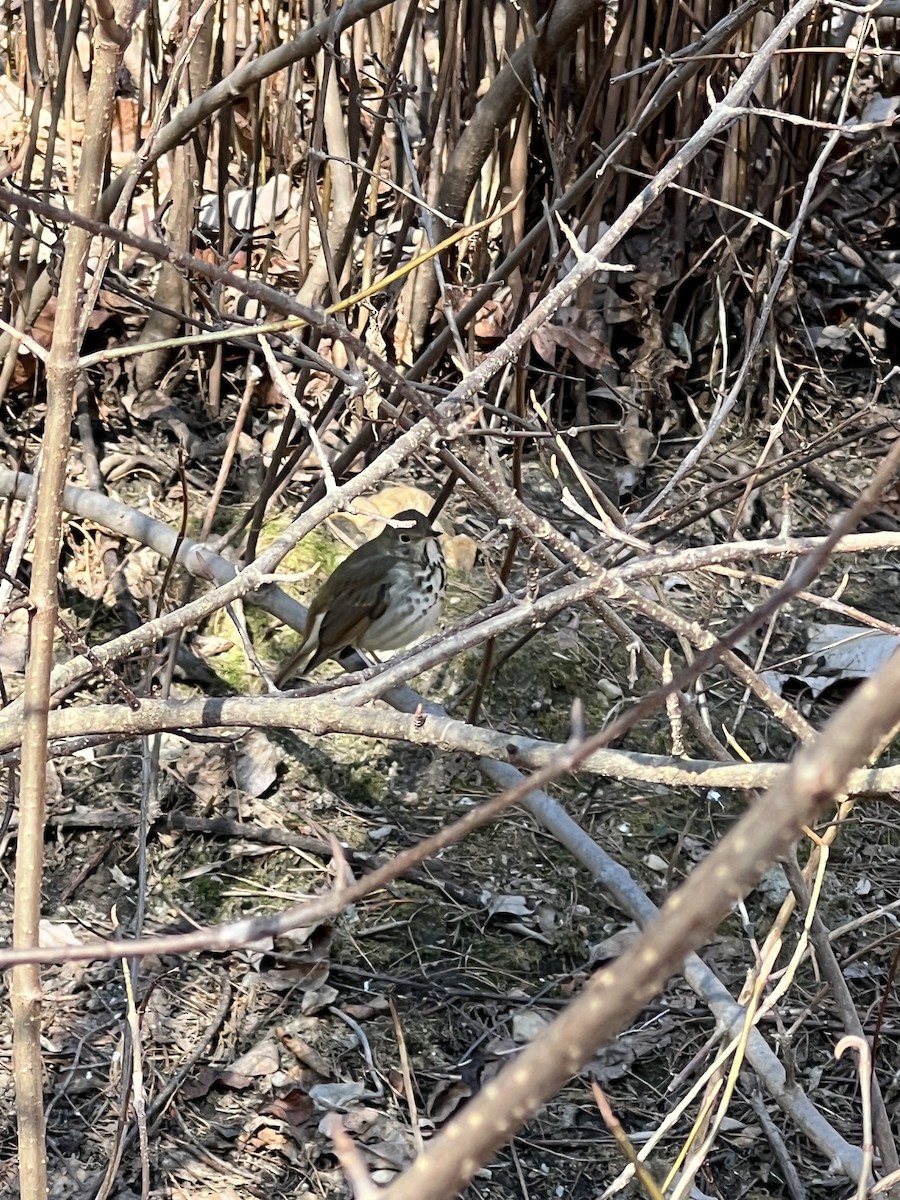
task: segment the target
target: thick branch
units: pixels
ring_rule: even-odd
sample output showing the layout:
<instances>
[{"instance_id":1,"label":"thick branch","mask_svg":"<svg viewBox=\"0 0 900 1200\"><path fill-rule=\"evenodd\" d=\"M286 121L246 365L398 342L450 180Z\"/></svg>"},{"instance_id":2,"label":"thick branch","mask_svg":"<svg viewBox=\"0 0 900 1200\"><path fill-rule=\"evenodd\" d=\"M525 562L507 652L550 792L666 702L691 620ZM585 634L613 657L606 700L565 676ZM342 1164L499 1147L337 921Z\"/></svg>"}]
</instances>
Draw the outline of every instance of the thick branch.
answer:
<instances>
[{"instance_id":1,"label":"thick branch","mask_svg":"<svg viewBox=\"0 0 900 1200\"><path fill-rule=\"evenodd\" d=\"M60 745L54 747L55 754L72 753L71 739L96 741L168 731L258 728L299 730L316 737L339 733L400 742L509 763L521 769L537 770L555 764L566 749L565 744L482 728L433 712L413 717L404 712L352 707L328 696L292 698L246 697L175 700L144 700L136 712L122 705L78 706L50 714L49 737ZM579 761L578 771L620 781L661 784L673 788L695 787L748 791L773 786L786 767L777 762L715 762L600 748ZM848 785L850 794L887 797L900 790L900 766L860 769L852 773ZM0 753L8 754L22 743L22 720L11 718L0 721Z\"/></svg>"}]
</instances>

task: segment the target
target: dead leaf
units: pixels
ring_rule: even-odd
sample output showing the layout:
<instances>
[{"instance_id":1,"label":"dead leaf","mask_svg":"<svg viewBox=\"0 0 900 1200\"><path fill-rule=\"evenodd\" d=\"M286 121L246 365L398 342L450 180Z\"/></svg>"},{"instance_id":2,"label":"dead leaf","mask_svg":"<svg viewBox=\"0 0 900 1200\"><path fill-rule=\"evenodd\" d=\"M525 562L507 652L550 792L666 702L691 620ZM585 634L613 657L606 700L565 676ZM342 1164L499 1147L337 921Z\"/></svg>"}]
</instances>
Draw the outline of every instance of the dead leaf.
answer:
<instances>
[{"instance_id":1,"label":"dead leaf","mask_svg":"<svg viewBox=\"0 0 900 1200\"><path fill-rule=\"evenodd\" d=\"M465 574L471 573L474 569L478 548L477 544L474 539L464 534L444 535L441 540L441 544L448 569Z\"/></svg>"},{"instance_id":2,"label":"dead leaf","mask_svg":"<svg viewBox=\"0 0 900 1200\"><path fill-rule=\"evenodd\" d=\"M328 1078L333 1075L333 1070L327 1059L306 1040L282 1027L277 1027L275 1032L284 1046L299 1062L308 1067L317 1074L324 1078Z\"/></svg>"},{"instance_id":3,"label":"dead leaf","mask_svg":"<svg viewBox=\"0 0 900 1200\"><path fill-rule=\"evenodd\" d=\"M550 1025L553 1020L553 1014L536 1009L526 1009L515 1013L512 1020L512 1032L514 1040L520 1044L531 1042L541 1035Z\"/></svg>"},{"instance_id":4,"label":"dead leaf","mask_svg":"<svg viewBox=\"0 0 900 1200\"><path fill-rule=\"evenodd\" d=\"M329 966L326 961L301 964L292 964L283 968L260 972L260 979L268 987L277 992L282 992L298 988L315 993L328 977ZM303 1007L305 1013L314 1010Z\"/></svg>"},{"instance_id":5,"label":"dead leaf","mask_svg":"<svg viewBox=\"0 0 900 1200\"><path fill-rule=\"evenodd\" d=\"M192 792L204 808L209 808L221 802L222 797L228 793L228 760L223 749L195 742L187 743L178 739L166 744L166 753L174 758L173 764L176 775Z\"/></svg>"},{"instance_id":6,"label":"dead leaf","mask_svg":"<svg viewBox=\"0 0 900 1200\"><path fill-rule=\"evenodd\" d=\"M470 1086L460 1079L452 1081L441 1081L427 1098L425 1107L428 1114L436 1123L443 1123L473 1094Z\"/></svg>"},{"instance_id":7,"label":"dead leaf","mask_svg":"<svg viewBox=\"0 0 900 1200\"><path fill-rule=\"evenodd\" d=\"M251 730L238 742L238 752L235 767L235 781L240 791L249 796L258 797L270 789L277 779L277 768L281 758L281 752L272 740L261 730Z\"/></svg>"},{"instance_id":8,"label":"dead leaf","mask_svg":"<svg viewBox=\"0 0 900 1200\"><path fill-rule=\"evenodd\" d=\"M365 1084L360 1081L346 1081L313 1086L309 1090L309 1095L319 1110L329 1111L337 1109L345 1108L363 1095L366 1090Z\"/></svg>"},{"instance_id":9,"label":"dead leaf","mask_svg":"<svg viewBox=\"0 0 900 1200\"><path fill-rule=\"evenodd\" d=\"M274 1116L294 1128L298 1128L311 1119L315 1111L315 1107L309 1095L301 1089L295 1088L282 1097L276 1099L270 1104L261 1110L261 1114Z\"/></svg>"},{"instance_id":10,"label":"dead leaf","mask_svg":"<svg viewBox=\"0 0 900 1200\"><path fill-rule=\"evenodd\" d=\"M260 1115L250 1121L238 1140L238 1145L250 1150L278 1151L294 1164L300 1163L301 1156L292 1138L288 1136L291 1128L281 1121L275 1124L273 1118Z\"/></svg>"},{"instance_id":11,"label":"dead leaf","mask_svg":"<svg viewBox=\"0 0 900 1200\"><path fill-rule=\"evenodd\" d=\"M228 1068L229 1073L250 1076L268 1076L280 1068L280 1051L278 1043L273 1038L266 1038L255 1045L230 1064Z\"/></svg>"},{"instance_id":12,"label":"dead leaf","mask_svg":"<svg viewBox=\"0 0 900 1200\"><path fill-rule=\"evenodd\" d=\"M474 332L476 337L491 340L503 338L509 333L508 316L504 303L498 298L492 298L486 302L478 312L474 321Z\"/></svg>"},{"instance_id":13,"label":"dead leaf","mask_svg":"<svg viewBox=\"0 0 900 1200\"><path fill-rule=\"evenodd\" d=\"M554 319L543 324L532 336L532 344L539 355L552 366L556 366L556 352L559 347L572 353L582 364L595 370L615 362L605 336L605 323L599 313L568 307L558 311Z\"/></svg>"},{"instance_id":14,"label":"dead leaf","mask_svg":"<svg viewBox=\"0 0 900 1200\"><path fill-rule=\"evenodd\" d=\"M203 1067L181 1087L181 1092L186 1099L198 1099L206 1096L212 1087L219 1084L234 1090L243 1090L253 1085L253 1078L248 1075L243 1075L228 1069L218 1069L211 1067Z\"/></svg>"}]
</instances>

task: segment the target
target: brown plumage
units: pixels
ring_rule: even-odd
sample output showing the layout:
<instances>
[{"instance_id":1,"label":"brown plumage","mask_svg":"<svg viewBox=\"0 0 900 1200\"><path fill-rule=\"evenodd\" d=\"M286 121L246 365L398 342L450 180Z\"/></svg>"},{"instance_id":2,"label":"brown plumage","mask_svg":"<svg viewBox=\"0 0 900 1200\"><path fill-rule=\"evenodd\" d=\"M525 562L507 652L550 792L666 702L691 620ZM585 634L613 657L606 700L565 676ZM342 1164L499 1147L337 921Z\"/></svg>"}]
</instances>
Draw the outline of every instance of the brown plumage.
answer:
<instances>
[{"instance_id":1,"label":"brown plumage","mask_svg":"<svg viewBox=\"0 0 900 1200\"><path fill-rule=\"evenodd\" d=\"M391 519L401 525L387 525L377 537L359 547L337 566L313 599L308 612L303 644L275 678L279 688L293 675L307 673L348 646L371 651L398 649L425 634L439 617L445 579L445 568L438 538L427 517L410 509Z\"/></svg>"}]
</instances>

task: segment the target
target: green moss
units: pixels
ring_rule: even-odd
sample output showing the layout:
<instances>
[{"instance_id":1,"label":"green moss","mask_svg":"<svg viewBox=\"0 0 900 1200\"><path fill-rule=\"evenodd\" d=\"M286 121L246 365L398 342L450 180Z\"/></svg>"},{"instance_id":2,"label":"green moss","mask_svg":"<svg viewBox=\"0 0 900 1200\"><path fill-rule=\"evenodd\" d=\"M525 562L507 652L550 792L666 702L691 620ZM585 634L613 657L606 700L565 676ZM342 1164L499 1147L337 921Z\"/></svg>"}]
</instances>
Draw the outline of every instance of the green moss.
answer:
<instances>
[{"instance_id":1,"label":"green moss","mask_svg":"<svg viewBox=\"0 0 900 1200\"><path fill-rule=\"evenodd\" d=\"M224 886L222 880L214 875L198 875L190 881L190 890L194 907L209 912L220 913L221 903Z\"/></svg>"},{"instance_id":2,"label":"green moss","mask_svg":"<svg viewBox=\"0 0 900 1200\"><path fill-rule=\"evenodd\" d=\"M244 503L237 503L227 504L223 502L217 506L208 535L212 538L228 534L246 515L251 505ZM196 524L198 534L203 522L197 520Z\"/></svg>"},{"instance_id":3,"label":"green moss","mask_svg":"<svg viewBox=\"0 0 900 1200\"><path fill-rule=\"evenodd\" d=\"M285 591L307 605L327 577L349 552L349 548L321 531L316 529L300 542L282 561L278 569L285 574L305 575L304 579L280 585ZM300 643L300 635L277 621L263 610L248 603L243 611L250 640L265 660L275 663L290 656ZM231 649L216 657L215 669L231 687L242 692L250 690L257 675L248 669L242 646L236 643ZM210 618L207 627L208 633L228 639L236 638L233 623L225 610L220 610ZM289 522L283 519L268 523L260 536L259 549L264 549L283 533Z\"/></svg>"},{"instance_id":4,"label":"green moss","mask_svg":"<svg viewBox=\"0 0 900 1200\"><path fill-rule=\"evenodd\" d=\"M350 548L317 528L309 534L286 555L278 569L285 574L305 574L305 578L295 583L285 583L281 585L285 591L308 605L315 593L335 568L350 552ZM253 644L260 645L266 640L266 653L275 661L288 658L300 645L301 639L297 633L278 623L273 624L273 618L258 611ZM261 550L284 532L284 523L272 522L266 528L260 542Z\"/></svg>"},{"instance_id":5,"label":"green moss","mask_svg":"<svg viewBox=\"0 0 900 1200\"><path fill-rule=\"evenodd\" d=\"M321 528L317 528L300 541L282 560L278 570L287 573L310 572L309 583L285 584L285 589L293 591L301 597L313 594L320 584L349 553L350 548L324 532ZM259 549L263 550L280 536L288 525L282 521L273 521L266 525L260 538Z\"/></svg>"},{"instance_id":6,"label":"green moss","mask_svg":"<svg viewBox=\"0 0 900 1200\"><path fill-rule=\"evenodd\" d=\"M273 731L272 735L286 751L284 787L297 787L319 791L324 788L350 810L377 808L389 799L394 785L396 756L402 752L397 747L351 735L331 734L321 738L310 738L288 731ZM340 837L353 844L364 844L365 831L351 825L341 830Z\"/></svg>"},{"instance_id":7,"label":"green moss","mask_svg":"<svg viewBox=\"0 0 900 1200\"><path fill-rule=\"evenodd\" d=\"M245 653L242 645L235 642L229 649L215 656L214 665L216 673L232 688L238 692L243 693L253 690L253 681L258 679L255 671L249 670Z\"/></svg>"},{"instance_id":8,"label":"green moss","mask_svg":"<svg viewBox=\"0 0 900 1200\"><path fill-rule=\"evenodd\" d=\"M384 801L388 793L388 788L385 773L368 767L359 767L351 771L340 789L346 801L352 805L356 803L370 805Z\"/></svg>"},{"instance_id":9,"label":"green moss","mask_svg":"<svg viewBox=\"0 0 900 1200\"><path fill-rule=\"evenodd\" d=\"M350 806L366 807L379 805L390 793L391 766L385 763L384 755L389 751L383 744L367 740L362 744L357 736L333 734L328 739L328 762L324 777L330 790L337 794Z\"/></svg>"}]
</instances>

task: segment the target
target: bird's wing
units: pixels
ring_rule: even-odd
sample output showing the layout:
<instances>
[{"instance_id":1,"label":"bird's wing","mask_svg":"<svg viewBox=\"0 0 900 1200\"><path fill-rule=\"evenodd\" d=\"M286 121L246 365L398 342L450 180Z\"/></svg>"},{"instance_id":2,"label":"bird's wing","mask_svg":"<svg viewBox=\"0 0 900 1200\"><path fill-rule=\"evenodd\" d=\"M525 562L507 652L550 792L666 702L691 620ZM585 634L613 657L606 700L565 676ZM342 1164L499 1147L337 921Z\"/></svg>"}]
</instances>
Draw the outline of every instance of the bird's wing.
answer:
<instances>
[{"instance_id":1,"label":"bird's wing","mask_svg":"<svg viewBox=\"0 0 900 1200\"><path fill-rule=\"evenodd\" d=\"M385 613L388 579L382 571L380 581L366 582L372 571L371 559L357 553L340 564L322 586L310 605L304 642L278 674L275 681L279 687L294 673L306 674L346 646L354 644L372 622Z\"/></svg>"},{"instance_id":2,"label":"bird's wing","mask_svg":"<svg viewBox=\"0 0 900 1200\"><path fill-rule=\"evenodd\" d=\"M353 645L371 624L385 612L387 605L388 580L383 577L377 581L367 582L362 578L338 580L332 596L324 598L326 602L320 605L318 595L314 606L324 613L318 632L319 653L323 655L322 661L333 653L349 645ZM363 576L368 573L363 566Z\"/></svg>"}]
</instances>

